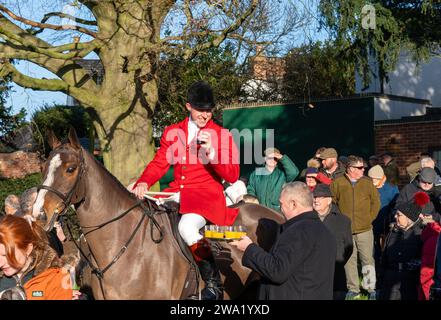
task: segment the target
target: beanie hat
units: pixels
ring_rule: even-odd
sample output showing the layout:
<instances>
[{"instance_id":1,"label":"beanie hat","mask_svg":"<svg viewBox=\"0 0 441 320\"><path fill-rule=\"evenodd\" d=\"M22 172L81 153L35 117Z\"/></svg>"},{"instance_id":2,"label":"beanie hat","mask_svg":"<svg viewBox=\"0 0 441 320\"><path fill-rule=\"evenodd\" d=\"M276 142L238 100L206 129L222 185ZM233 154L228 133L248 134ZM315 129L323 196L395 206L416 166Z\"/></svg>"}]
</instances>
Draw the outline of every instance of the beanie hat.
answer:
<instances>
[{"instance_id":1,"label":"beanie hat","mask_svg":"<svg viewBox=\"0 0 441 320\"><path fill-rule=\"evenodd\" d=\"M429 167L426 167L422 169L419 175L420 182L421 181L429 183L434 183L436 180L436 171L433 169Z\"/></svg>"},{"instance_id":2,"label":"beanie hat","mask_svg":"<svg viewBox=\"0 0 441 320\"><path fill-rule=\"evenodd\" d=\"M368 175L370 178L381 179L384 177L384 172L381 166L379 165L375 165L368 171Z\"/></svg>"},{"instance_id":3,"label":"beanie hat","mask_svg":"<svg viewBox=\"0 0 441 320\"><path fill-rule=\"evenodd\" d=\"M311 174L316 174L318 173L318 169L313 167L308 167L306 170L306 175Z\"/></svg>"},{"instance_id":4,"label":"beanie hat","mask_svg":"<svg viewBox=\"0 0 441 320\"><path fill-rule=\"evenodd\" d=\"M413 200L409 201L410 202L400 204L397 208L397 210L404 214L407 217L414 222L417 221L419 216L422 212L427 203L429 203L430 199L428 195L424 192L418 192L414 194Z\"/></svg>"},{"instance_id":5,"label":"beanie hat","mask_svg":"<svg viewBox=\"0 0 441 320\"><path fill-rule=\"evenodd\" d=\"M321 159L336 158L338 157L337 151L333 148L327 148L322 152L320 153L320 157Z\"/></svg>"},{"instance_id":6,"label":"beanie hat","mask_svg":"<svg viewBox=\"0 0 441 320\"><path fill-rule=\"evenodd\" d=\"M320 164L319 160L318 160L314 158L307 160L307 167L309 167L320 168Z\"/></svg>"}]
</instances>

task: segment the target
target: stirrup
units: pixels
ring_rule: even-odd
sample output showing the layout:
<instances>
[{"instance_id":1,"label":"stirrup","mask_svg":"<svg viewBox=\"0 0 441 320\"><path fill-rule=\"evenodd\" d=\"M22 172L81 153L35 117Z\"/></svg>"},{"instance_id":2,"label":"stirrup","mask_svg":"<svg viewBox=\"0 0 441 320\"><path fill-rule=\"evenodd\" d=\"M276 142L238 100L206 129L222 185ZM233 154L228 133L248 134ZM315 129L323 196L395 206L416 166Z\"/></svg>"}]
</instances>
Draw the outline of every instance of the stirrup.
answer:
<instances>
[{"instance_id":1,"label":"stirrup","mask_svg":"<svg viewBox=\"0 0 441 320\"><path fill-rule=\"evenodd\" d=\"M223 300L223 287L216 281L206 281L206 286L201 292L201 300Z\"/></svg>"}]
</instances>

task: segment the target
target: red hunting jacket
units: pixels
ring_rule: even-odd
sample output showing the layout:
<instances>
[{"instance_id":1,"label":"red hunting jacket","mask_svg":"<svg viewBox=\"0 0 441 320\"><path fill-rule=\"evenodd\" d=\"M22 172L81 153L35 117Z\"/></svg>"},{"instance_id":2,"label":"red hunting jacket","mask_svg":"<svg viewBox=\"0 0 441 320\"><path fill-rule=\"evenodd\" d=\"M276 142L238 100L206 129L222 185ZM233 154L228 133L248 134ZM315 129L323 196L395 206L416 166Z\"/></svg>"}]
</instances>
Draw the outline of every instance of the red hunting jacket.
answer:
<instances>
[{"instance_id":1,"label":"red hunting jacket","mask_svg":"<svg viewBox=\"0 0 441 320\"><path fill-rule=\"evenodd\" d=\"M225 129L210 120L202 130L210 132L212 139L212 146L215 151L214 160L209 160L199 151L200 147L195 140L188 144L187 142L189 117L183 121L170 126L165 129L161 139L160 146L153 160L148 164L143 173L136 183L144 182L151 186L159 180L169 169L170 165L174 165L174 180L164 192L180 192L180 213L198 213L208 220L218 225L232 225L238 213L237 209L227 208L223 192L222 179L232 183L239 179L239 164L238 151L231 134Z\"/></svg>"}]
</instances>

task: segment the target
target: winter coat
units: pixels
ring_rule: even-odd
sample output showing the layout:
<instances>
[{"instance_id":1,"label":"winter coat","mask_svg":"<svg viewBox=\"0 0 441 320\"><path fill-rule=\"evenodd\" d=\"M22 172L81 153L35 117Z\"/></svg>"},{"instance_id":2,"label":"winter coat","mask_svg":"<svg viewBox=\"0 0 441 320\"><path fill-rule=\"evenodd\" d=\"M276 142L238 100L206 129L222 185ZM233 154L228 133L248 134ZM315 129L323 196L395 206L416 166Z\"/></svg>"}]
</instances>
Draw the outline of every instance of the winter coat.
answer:
<instances>
[{"instance_id":1,"label":"winter coat","mask_svg":"<svg viewBox=\"0 0 441 320\"><path fill-rule=\"evenodd\" d=\"M242 261L243 265L256 271L262 276L258 298L266 300L333 300L333 279L336 254L336 242L335 238L325 225L320 220L316 212L310 211L299 215L289 220L280 226L279 234L272 248L267 252L255 244L249 245L243 255Z\"/></svg>"},{"instance_id":2,"label":"winter coat","mask_svg":"<svg viewBox=\"0 0 441 320\"><path fill-rule=\"evenodd\" d=\"M346 291L346 278L344 266L349 259L353 251L353 239L352 235L351 222L349 218L341 214L336 205L332 203L331 212L324 218L323 222L328 229L329 229L336 239L336 254L334 278L334 291Z\"/></svg>"},{"instance_id":3,"label":"winter coat","mask_svg":"<svg viewBox=\"0 0 441 320\"><path fill-rule=\"evenodd\" d=\"M392 220L392 212L395 205L395 202L399 194L398 187L387 182L381 187L377 189L380 195L380 199L381 205L380 210L376 218L373 222L373 230L374 234L378 235L382 235L388 232L389 228L387 227Z\"/></svg>"},{"instance_id":4,"label":"winter coat","mask_svg":"<svg viewBox=\"0 0 441 320\"><path fill-rule=\"evenodd\" d=\"M356 234L368 231L372 229L372 222L376 217L380 208L380 199L378 191L374 186L370 178L363 176L353 185L346 174L334 180L330 187L334 201L339 208L340 212L348 217L351 221L352 229L352 233Z\"/></svg>"},{"instance_id":5,"label":"winter coat","mask_svg":"<svg viewBox=\"0 0 441 320\"><path fill-rule=\"evenodd\" d=\"M63 268L64 260L59 258L56 253L51 247L47 246L39 257L35 249L29 257L34 260L25 272L21 280L17 276L7 277L0 273L0 291L6 290L15 286L22 286L25 290L27 300L71 300L73 295L72 286L70 275L66 268Z\"/></svg>"},{"instance_id":6,"label":"winter coat","mask_svg":"<svg viewBox=\"0 0 441 320\"><path fill-rule=\"evenodd\" d=\"M160 147L154 158L147 166L139 179L135 182L135 187L139 182L144 182L151 186L166 174L171 164L174 164L174 180L164 192L180 192L180 213L197 213L217 225L231 225L238 214L238 210L227 208L223 190L222 179L233 184L239 177L239 168L238 151L231 134L225 129L210 120L202 130L212 133L212 145L215 151L215 156L214 160L207 161L199 155L200 145L197 145L195 138L189 145L187 142L189 117L183 121L170 126L165 129L160 142Z\"/></svg>"},{"instance_id":7,"label":"winter coat","mask_svg":"<svg viewBox=\"0 0 441 320\"><path fill-rule=\"evenodd\" d=\"M434 220L440 223L440 214L437 212L436 207L439 207L440 196L440 192L438 187L434 187L430 190L426 191L420 188L418 177L415 180L408 184L404 186L400 192L399 196L397 197L393 215L397 209L401 204L406 203L413 200L415 193L420 192L425 192L430 198L430 202L425 205L421 213L428 215L432 215Z\"/></svg>"},{"instance_id":8,"label":"winter coat","mask_svg":"<svg viewBox=\"0 0 441 320\"><path fill-rule=\"evenodd\" d=\"M381 259L381 265L383 272L380 283L380 300L417 300L418 294L419 278L419 274L421 262L421 247L422 249L421 233L423 227L419 219L411 228L405 231L395 225L386 238L384 250Z\"/></svg>"},{"instance_id":9,"label":"winter coat","mask_svg":"<svg viewBox=\"0 0 441 320\"><path fill-rule=\"evenodd\" d=\"M435 258L435 254L438 238L441 231L441 225L435 222L427 224L427 225L422 232L421 237L423 243L421 261L420 282L422 291L419 298L422 300L428 300L430 288L433 283L434 268Z\"/></svg>"},{"instance_id":10,"label":"winter coat","mask_svg":"<svg viewBox=\"0 0 441 320\"><path fill-rule=\"evenodd\" d=\"M331 180L335 180L337 178L345 175L346 168L341 164L339 162L339 164L336 170L331 174L329 173L323 168L320 169L320 173L321 173Z\"/></svg>"},{"instance_id":11,"label":"winter coat","mask_svg":"<svg viewBox=\"0 0 441 320\"><path fill-rule=\"evenodd\" d=\"M257 168L251 173L247 189L247 193L258 198L260 204L275 210L280 211L280 207L279 198L281 193L282 187L285 183L293 181L299 173L299 171L297 167L287 155L284 155L279 161L280 166L278 165L271 173L264 167Z\"/></svg>"}]
</instances>

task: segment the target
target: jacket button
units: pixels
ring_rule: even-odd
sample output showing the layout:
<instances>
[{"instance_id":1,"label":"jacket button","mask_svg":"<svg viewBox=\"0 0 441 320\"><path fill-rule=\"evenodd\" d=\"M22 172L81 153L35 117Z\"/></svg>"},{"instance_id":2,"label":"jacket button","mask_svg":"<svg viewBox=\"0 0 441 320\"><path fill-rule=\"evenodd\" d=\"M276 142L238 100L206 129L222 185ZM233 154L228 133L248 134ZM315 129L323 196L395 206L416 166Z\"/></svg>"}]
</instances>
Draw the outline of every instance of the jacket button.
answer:
<instances>
[{"instance_id":1,"label":"jacket button","mask_svg":"<svg viewBox=\"0 0 441 320\"><path fill-rule=\"evenodd\" d=\"M188 167L185 166L183 166L182 169L184 170Z\"/></svg>"},{"instance_id":2,"label":"jacket button","mask_svg":"<svg viewBox=\"0 0 441 320\"><path fill-rule=\"evenodd\" d=\"M184 185L180 185L181 190L183 187L184 189Z\"/></svg>"},{"instance_id":3,"label":"jacket button","mask_svg":"<svg viewBox=\"0 0 441 320\"><path fill-rule=\"evenodd\" d=\"M182 159L182 161L186 161L186 157L184 156Z\"/></svg>"},{"instance_id":4,"label":"jacket button","mask_svg":"<svg viewBox=\"0 0 441 320\"><path fill-rule=\"evenodd\" d=\"M185 178L185 176L181 176L181 179L184 180Z\"/></svg>"}]
</instances>

